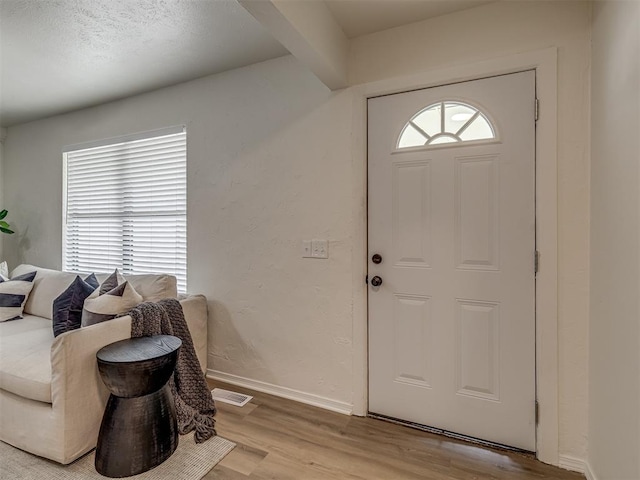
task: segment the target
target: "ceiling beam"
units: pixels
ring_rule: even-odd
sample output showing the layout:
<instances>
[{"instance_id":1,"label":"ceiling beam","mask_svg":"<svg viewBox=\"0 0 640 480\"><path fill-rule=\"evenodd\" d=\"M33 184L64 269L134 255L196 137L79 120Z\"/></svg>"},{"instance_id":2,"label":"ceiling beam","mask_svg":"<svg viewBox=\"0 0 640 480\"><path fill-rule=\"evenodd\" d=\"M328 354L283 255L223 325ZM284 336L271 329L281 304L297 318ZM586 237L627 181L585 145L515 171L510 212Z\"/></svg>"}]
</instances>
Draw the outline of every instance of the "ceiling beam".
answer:
<instances>
[{"instance_id":1,"label":"ceiling beam","mask_svg":"<svg viewBox=\"0 0 640 480\"><path fill-rule=\"evenodd\" d=\"M347 65L349 41L323 1L252 0L237 0L241 5L255 18L286 48L300 61L311 69L324 84L333 91L347 86Z\"/></svg>"}]
</instances>

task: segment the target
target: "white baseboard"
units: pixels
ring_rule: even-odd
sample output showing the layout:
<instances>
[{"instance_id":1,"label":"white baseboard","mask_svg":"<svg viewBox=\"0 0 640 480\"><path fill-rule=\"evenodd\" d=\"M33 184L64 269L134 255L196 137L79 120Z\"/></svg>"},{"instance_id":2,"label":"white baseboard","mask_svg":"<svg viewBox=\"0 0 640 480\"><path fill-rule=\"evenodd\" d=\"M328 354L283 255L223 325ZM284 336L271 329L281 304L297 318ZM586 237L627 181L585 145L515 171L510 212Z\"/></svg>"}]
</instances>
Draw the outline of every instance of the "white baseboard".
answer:
<instances>
[{"instance_id":1,"label":"white baseboard","mask_svg":"<svg viewBox=\"0 0 640 480\"><path fill-rule=\"evenodd\" d=\"M559 462L558 467L583 474L587 480L597 480L597 479L591 468L589 464L586 460L568 455L559 455Z\"/></svg>"},{"instance_id":2,"label":"white baseboard","mask_svg":"<svg viewBox=\"0 0 640 480\"><path fill-rule=\"evenodd\" d=\"M584 474L586 470L586 463L583 459L575 457L568 455L559 455L559 459L558 466L564 469Z\"/></svg>"},{"instance_id":3,"label":"white baseboard","mask_svg":"<svg viewBox=\"0 0 640 480\"><path fill-rule=\"evenodd\" d=\"M328 410L347 415L351 415L353 410L353 405L345 402L276 385L211 369L207 369L207 377L212 379L247 388L280 397L296 401Z\"/></svg>"},{"instance_id":4,"label":"white baseboard","mask_svg":"<svg viewBox=\"0 0 640 480\"><path fill-rule=\"evenodd\" d=\"M585 470L584 474L585 474L587 480L598 480L589 463L587 462L585 462Z\"/></svg>"}]
</instances>

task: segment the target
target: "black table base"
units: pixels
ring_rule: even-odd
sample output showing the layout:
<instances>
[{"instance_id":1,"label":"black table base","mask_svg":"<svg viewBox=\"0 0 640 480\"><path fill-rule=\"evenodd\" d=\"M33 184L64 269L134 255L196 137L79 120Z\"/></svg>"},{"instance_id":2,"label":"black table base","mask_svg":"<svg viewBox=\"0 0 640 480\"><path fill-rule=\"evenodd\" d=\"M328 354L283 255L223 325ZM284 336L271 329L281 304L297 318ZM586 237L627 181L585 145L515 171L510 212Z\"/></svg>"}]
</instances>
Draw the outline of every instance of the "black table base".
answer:
<instances>
[{"instance_id":1,"label":"black table base","mask_svg":"<svg viewBox=\"0 0 640 480\"><path fill-rule=\"evenodd\" d=\"M95 460L96 470L103 475L115 478L126 477L147 471L163 462L172 455L178 444L178 434L174 402L168 386L166 384L162 389L145 396L133 398L124 398L111 395L108 401L101 426Z\"/></svg>"}]
</instances>

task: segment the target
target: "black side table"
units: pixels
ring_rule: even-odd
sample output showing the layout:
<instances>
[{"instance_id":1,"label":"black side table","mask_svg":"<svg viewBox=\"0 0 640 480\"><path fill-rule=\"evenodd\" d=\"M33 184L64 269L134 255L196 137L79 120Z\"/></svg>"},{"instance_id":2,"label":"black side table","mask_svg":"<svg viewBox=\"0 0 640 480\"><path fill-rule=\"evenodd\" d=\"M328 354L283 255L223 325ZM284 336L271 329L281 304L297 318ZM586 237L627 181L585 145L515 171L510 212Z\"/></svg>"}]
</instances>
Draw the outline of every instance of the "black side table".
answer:
<instances>
[{"instance_id":1,"label":"black side table","mask_svg":"<svg viewBox=\"0 0 640 480\"><path fill-rule=\"evenodd\" d=\"M167 383L173 372L182 343L179 338L167 335L160 335L122 340L103 347L96 354L100 375L111 393L102 420L95 457L95 466L98 473L108 477L120 478L145 472L165 461L176 450L178 443L178 434L174 401Z\"/></svg>"}]
</instances>

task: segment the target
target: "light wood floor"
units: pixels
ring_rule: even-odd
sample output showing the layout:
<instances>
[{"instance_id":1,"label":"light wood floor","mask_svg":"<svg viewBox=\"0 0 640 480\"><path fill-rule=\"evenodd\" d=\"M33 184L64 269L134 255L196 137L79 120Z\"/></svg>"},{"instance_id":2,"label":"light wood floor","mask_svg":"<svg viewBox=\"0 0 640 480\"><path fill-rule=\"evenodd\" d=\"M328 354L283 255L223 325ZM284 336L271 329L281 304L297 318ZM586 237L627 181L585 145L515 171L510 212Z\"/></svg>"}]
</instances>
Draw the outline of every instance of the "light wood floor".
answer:
<instances>
[{"instance_id":1,"label":"light wood floor","mask_svg":"<svg viewBox=\"0 0 640 480\"><path fill-rule=\"evenodd\" d=\"M219 435L237 443L237 447L204 478L224 480L268 479L287 480L383 479L482 480L489 479L512 480L580 480L583 476L541 463L530 456L490 449L374 419L343 415L280 398L209 380L211 388L215 386L253 395L254 399L242 409L218 401L217 430Z\"/></svg>"}]
</instances>

